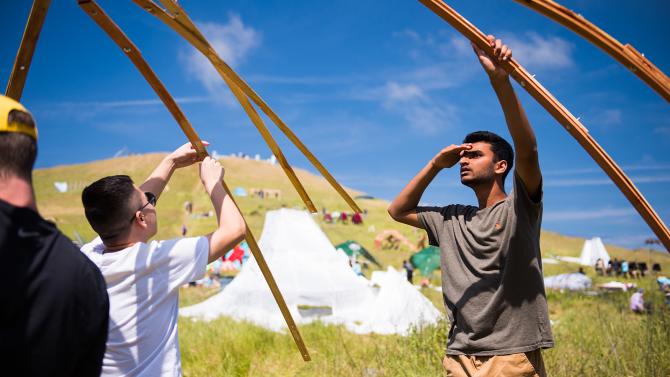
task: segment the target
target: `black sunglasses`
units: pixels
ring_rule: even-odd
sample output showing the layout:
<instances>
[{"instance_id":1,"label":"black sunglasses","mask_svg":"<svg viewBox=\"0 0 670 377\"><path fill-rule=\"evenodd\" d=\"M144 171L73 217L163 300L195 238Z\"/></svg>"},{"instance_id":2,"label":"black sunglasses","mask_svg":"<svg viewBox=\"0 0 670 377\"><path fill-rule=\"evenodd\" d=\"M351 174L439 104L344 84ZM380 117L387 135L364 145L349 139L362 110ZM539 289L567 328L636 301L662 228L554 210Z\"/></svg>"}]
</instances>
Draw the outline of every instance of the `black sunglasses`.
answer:
<instances>
[{"instance_id":1,"label":"black sunglasses","mask_svg":"<svg viewBox=\"0 0 670 377\"><path fill-rule=\"evenodd\" d=\"M147 203L140 207L135 213L138 211L142 211L144 208L150 204L153 206L155 206L157 202L157 198L156 195L150 192L144 192L144 194L147 200ZM133 215L133 216L130 220L131 223L135 218L135 215Z\"/></svg>"}]
</instances>

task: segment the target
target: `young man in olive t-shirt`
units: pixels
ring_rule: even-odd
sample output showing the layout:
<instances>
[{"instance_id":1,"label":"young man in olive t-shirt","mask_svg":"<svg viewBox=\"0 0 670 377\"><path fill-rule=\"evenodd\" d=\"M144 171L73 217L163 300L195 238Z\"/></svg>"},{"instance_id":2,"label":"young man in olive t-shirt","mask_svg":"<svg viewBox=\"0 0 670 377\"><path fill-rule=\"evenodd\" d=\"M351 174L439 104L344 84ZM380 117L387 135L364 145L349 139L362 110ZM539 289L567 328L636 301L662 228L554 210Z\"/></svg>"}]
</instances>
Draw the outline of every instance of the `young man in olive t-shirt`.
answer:
<instances>
[{"instance_id":1,"label":"young man in olive t-shirt","mask_svg":"<svg viewBox=\"0 0 670 377\"><path fill-rule=\"evenodd\" d=\"M426 230L430 243L441 248L442 290L451 327L443 365L450 376L546 376L540 349L552 347L553 343L544 288L539 243L542 208L542 181L534 133L506 73L498 64L511 57L511 50L499 40L488 36L495 55L491 56L473 46L482 66L489 77L503 110L508 127L514 142L514 150L501 136L485 131L474 132L466 136L463 144L449 146L440 151L410 182L390 205L388 212L397 221ZM479 206L453 205L442 207L417 207L422 194L441 169L453 167L458 162L461 182L474 190ZM516 161L516 167L512 175L513 187L509 195L505 191L504 181Z\"/></svg>"}]
</instances>

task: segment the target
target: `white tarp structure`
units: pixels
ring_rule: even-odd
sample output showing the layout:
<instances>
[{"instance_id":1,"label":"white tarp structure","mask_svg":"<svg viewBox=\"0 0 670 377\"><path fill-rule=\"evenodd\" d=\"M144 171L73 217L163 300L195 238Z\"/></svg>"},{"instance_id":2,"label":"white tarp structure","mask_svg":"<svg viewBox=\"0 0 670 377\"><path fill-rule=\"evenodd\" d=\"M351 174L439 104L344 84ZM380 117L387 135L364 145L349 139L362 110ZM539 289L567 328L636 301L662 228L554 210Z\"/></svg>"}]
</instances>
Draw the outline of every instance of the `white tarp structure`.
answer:
<instances>
[{"instance_id":1,"label":"white tarp structure","mask_svg":"<svg viewBox=\"0 0 670 377\"><path fill-rule=\"evenodd\" d=\"M583 274L579 273L568 273L559 275L551 276L544 278L544 284L546 288L554 289L571 290L582 290L589 289L592 284L592 280L587 276Z\"/></svg>"},{"instance_id":2,"label":"white tarp structure","mask_svg":"<svg viewBox=\"0 0 670 377\"><path fill-rule=\"evenodd\" d=\"M341 323L354 332L406 333L410 326L435 322L440 315L436 308L406 280L397 280L398 272L376 272L377 288L365 278L357 277L349 265L347 255L337 252L326 236L307 212L288 209L268 211L259 245L295 320L299 325L318 320L328 323ZM286 325L254 258L252 256L234 280L219 293L198 304L180 309L180 315L207 320L211 320L223 315L239 320L245 320L275 331L283 329Z\"/></svg>"},{"instance_id":3,"label":"white tarp structure","mask_svg":"<svg viewBox=\"0 0 670 377\"><path fill-rule=\"evenodd\" d=\"M604 245L600 237L596 237L585 241L582 250L580 257L580 264L586 266L595 266L597 260L602 259L605 267L609 263L610 257L604 246Z\"/></svg>"},{"instance_id":4,"label":"white tarp structure","mask_svg":"<svg viewBox=\"0 0 670 377\"><path fill-rule=\"evenodd\" d=\"M59 181L54 182L55 189L60 193L64 193L68 191L68 183L66 182L57 182Z\"/></svg>"},{"instance_id":5,"label":"white tarp structure","mask_svg":"<svg viewBox=\"0 0 670 377\"><path fill-rule=\"evenodd\" d=\"M610 257L600 237L596 237L585 241L580 257L564 256L557 256L556 259L565 262L574 263L594 267L598 258L602 259L605 267L607 267Z\"/></svg>"},{"instance_id":6,"label":"white tarp structure","mask_svg":"<svg viewBox=\"0 0 670 377\"><path fill-rule=\"evenodd\" d=\"M365 317L358 323L348 323L347 328L351 331L358 333L399 334L406 334L413 325L424 323L435 323L441 315L431 302L412 285L408 283L407 279L404 273L388 267L387 271L373 271L370 282L374 290L378 290L373 301L368 303L367 308L363 314Z\"/></svg>"}]
</instances>

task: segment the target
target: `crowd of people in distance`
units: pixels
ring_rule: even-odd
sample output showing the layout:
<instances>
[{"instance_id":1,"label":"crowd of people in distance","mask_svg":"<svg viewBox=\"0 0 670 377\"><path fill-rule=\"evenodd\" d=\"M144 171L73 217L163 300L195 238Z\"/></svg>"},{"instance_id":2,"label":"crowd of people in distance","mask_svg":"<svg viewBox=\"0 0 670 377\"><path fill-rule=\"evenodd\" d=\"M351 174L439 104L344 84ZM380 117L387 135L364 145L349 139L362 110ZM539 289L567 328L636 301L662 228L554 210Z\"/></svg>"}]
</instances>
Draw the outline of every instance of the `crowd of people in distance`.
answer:
<instances>
[{"instance_id":1,"label":"crowd of people in distance","mask_svg":"<svg viewBox=\"0 0 670 377\"><path fill-rule=\"evenodd\" d=\"M363 213L356 212L348 213L344 211L340 212L338 211L328 212L325 207L322 211L322 219L324 223L329 224L337 223L345 225L349 224L349 220L353 225L362 225L364 220L364 216L367 215L367 210L364 210Z\"/></svg>"},{"instance_id":2,"label":"crowd of people in distance","mask_svg":"<svg viewBox=\"0 0 670 377\"><path fill-rule=\"evenodd\" d=\"M598 258L594 266L597 274L601 276L613 276L625 278L632 278L637 279L646 276L649 272L648 266L646 262L639 262L635 261L619 260L616 258L609 260L606 266L602 258ZM652 266L652 271L655 275L661 272L661 267L659 263L654 263Z\"/></svg>"}]
</instances>

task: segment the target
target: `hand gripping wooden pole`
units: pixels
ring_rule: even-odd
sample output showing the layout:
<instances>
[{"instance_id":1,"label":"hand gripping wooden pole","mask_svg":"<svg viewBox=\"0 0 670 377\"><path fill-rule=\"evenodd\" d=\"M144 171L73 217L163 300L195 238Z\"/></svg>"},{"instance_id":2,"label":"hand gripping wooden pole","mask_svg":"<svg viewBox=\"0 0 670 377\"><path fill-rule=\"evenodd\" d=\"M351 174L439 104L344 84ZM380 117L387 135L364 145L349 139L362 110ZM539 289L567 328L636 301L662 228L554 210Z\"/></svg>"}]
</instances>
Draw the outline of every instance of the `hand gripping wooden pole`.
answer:
<instances>
[{"instance_id":1,"label":"hand gripping wooden pole","mask_svg":"<svg viewBox=\"0 0 670 377\"><path fill-rule=\"evenodd\" d=\"M132 0L139 6L162 21L184 38L207 58L229 86L235 95L236 91L241 92L256 104L277 126L287 137L303 154L331 185L355 212L362 212L360 208L343 188L320 162L293 132L244 80L239 77L220 57L184 11L174 0L160 0L172 15L168 13L151 0ZM244 108L244 101L240 101Z\"/></svg>"},{"instance_id":2,"label":"hand gripping wooden pole","mask_svg":"<svg viewBox=\"0 0 670 377\"><path fill-rule=\"evenodd\" d=\"M32 6L17 55L10 75L5 93L5 95L17 101L20 101L32 58L51 0L34 0Z\"/></svg>"},{"instance_id":3,"label":"hand gripping wooden pole","mask_svg":"<svg viewBox=\"0 0 670 377\"><path fill-rule=\"evenodd\" d=\"M604 150L589 134L587 129L556 99L543 87L513 58L499 64L571 134L612 180L651 228L668 251L670 251L670 232L663 222L643 196L621 169ZM440 0L419 0L427 7L447 22L458 31L488 54L493 55L493 49L489 44L484 34L459 14Z\"/></svg>"},{"instance_id":4,"label":"hand gripping wooden pole","mask_svg":"<svg viewBox=\"0 0 670 377\"><path fill-rule=\"evenodd\" d=\"M629 44L624 45L590 22L580 15L565 7L551 0L513 0L555 21L571 30L601 49L620 63L630 70L667 101L670 102L670 79L650 61Z\"/></svg>"},{"instance_id":5,"label":"hand gripping wooden pole","mask_svg":"<svg viewBox=\"0 0 670 377\"><path fill-rule=\"evenodd\" d=\"M79 5L108 35L123 51L136 67L151 86L169 110L190 142L194 145L200 156L208 156L200 138L190 123L162 83L143 58L139 50L94 0L78 0ZM245 238L256 261L276 301L292 335L294 340L300 351L304 361L312 360L297 327L270 270L250 229L247 224L247 231ZM233 197L226 183L222 181L224 188L229 196Z\"/></svg>"}]
</instances>

